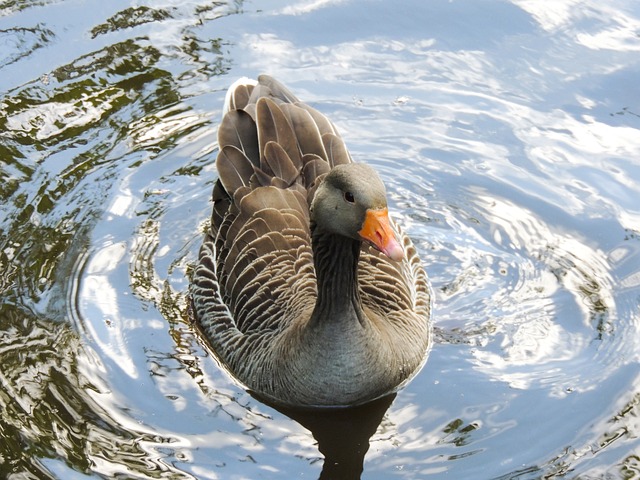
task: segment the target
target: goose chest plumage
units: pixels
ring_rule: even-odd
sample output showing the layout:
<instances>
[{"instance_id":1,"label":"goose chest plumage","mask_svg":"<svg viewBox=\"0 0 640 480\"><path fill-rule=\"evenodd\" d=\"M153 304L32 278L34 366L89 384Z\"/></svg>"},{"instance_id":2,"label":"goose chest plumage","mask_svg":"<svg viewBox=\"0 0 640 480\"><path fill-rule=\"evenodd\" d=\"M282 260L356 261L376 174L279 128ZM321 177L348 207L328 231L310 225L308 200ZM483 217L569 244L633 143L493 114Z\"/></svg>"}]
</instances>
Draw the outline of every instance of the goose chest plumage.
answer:
<instances>
[{"instance_id":1,"label":"goose chest plumage","mask_svg":"<svg viewBox=\"0 0 640 480\"><path fill-rule=\"evenodd\" d=\"M192 307L202 334L223 366L253 393L270 402L285 406L347 406L365 403L397 390L416 374L425 360L430 342L430 292L426 276L413 243L388 216L385 187L376 172L365 164L353 162L333 124L321 113L298 100L284 85L264 74L257 81L242 79L229 89L218 134L219 152L216 162L219 177L214 186L211 225L202 245L191 286Z\"/></svg>"}]
</instances>

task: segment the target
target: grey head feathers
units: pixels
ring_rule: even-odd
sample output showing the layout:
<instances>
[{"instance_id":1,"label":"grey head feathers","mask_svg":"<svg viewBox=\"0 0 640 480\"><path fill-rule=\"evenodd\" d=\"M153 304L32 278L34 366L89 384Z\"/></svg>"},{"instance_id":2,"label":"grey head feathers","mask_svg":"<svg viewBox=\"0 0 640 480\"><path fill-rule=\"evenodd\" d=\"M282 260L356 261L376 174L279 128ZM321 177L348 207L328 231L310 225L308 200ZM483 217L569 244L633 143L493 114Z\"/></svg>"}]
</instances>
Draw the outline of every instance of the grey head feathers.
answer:
<instances>
[{"instance_id":1,"label":"grey head feathers","mask_svg":"<svg viewBox=\"0 0 640 480\"><path fill-rule=\"evenodd\" d=\"M357 239L365 219L366 211L370 209L379 210L387 207L386 194L384 185L373 168L365 164L351 163L334 167L318 187L311 204L311 219L319 229Z\"/></svg>"}]
</instances>

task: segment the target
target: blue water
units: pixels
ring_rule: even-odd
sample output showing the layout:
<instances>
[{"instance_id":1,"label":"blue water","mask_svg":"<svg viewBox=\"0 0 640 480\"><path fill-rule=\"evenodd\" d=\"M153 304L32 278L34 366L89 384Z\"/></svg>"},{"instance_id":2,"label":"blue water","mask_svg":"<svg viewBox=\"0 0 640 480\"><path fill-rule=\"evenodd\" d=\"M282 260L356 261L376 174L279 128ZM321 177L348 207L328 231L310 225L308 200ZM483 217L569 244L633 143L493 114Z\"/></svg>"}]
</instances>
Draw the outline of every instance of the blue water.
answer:
<instances>
[{"instance_id":1,"label":"blue water","mask_svg":"<svg viewBox=\"0 0 640 480\"><path fill-rule=\"evenodd\" d=\"M253 479L316 478L359 478L439 479L640 478L640 4L634 1L382 1L126 2L0 1L0 478ZM221 370L198 337L187 314L189 277L207 224L215 172L216 132L227 87L239 77L264 73L272 74L335 122L355 159L376 166L386 183L393 215L416 243L433 287L435 341L425 368L392 402L361 411L318 418L278 411L251 397Z\"/></svg>"}]
</instances>

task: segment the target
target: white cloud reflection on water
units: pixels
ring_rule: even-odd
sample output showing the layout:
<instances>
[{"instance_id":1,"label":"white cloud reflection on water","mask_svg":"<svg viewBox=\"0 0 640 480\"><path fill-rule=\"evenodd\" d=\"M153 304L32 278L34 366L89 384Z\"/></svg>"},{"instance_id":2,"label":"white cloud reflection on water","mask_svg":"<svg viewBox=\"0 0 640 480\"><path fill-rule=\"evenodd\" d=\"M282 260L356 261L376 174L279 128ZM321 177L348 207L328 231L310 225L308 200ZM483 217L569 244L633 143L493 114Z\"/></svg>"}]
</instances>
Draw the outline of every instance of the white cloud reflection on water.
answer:
<instances>
[{"instance_id":1,"label":"white cloud reflection on water","mask_svg":"<svg viewBox=\"0 0 640 480\"><path fill-rule=\"evenodd\" d=\"M629 2L620 2L614 5L606 2L599 2L580 0L543 1L527 0L511 0L514 4L531 14L541 27L550 32L555 32L562 30L568 35L574 36L578 43L594 50L640 51L640 20L625 10L624 5Z\"/></svg>"}]
</instances>

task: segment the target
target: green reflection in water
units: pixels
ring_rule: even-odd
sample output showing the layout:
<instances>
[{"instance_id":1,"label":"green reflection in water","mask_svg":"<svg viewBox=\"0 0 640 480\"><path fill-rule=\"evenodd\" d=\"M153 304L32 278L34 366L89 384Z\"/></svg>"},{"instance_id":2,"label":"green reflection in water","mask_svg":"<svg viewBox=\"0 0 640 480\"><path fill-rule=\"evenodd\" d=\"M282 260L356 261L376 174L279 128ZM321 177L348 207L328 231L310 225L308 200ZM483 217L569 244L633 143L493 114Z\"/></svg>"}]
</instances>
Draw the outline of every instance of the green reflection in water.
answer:
<instances>
[{"instance_id":1,"label":"green reflection in water","mask_svg":"<svg viewBox=\"0 0 640 480\"><path fill-rule=\"evenodd\" d=\"M133 27L147 23L161 21L170 17L170 15L165 9L156 9L145 6L131 7L121 11L106 20L106 22L95 27L91 31L92 38L104 34Z\"/></svg>"},{"instance_id":2,"label":"green reflection in water","mask_svg":"<svg viewBox=\"0 0 640 480\"><path fill-rule=\"evenodd\" d=\"M146 454L139 446L141 435L121 427L109 416L93 398L102 392L79 371L78 358L81 347L77 336L67 324L42 319L27 310L11 305L4 304L0 308L2 323L0 338L2 360L0 374L0 428L3 440L0 444L0 477L5 478L17 473L30 474L40 478L45 469L41 463L42 458L58 458L80 471L89 472L97 459L106 455L116 456L118 462L133 470L148 471L149 465L143 459Z\"/></svg>"},{"instance_id":3,"label":"green reflection in water","mask_svg":"<svg viewBox=\"0 0 640 480\"><path fill-rule=\"evenodd\" d=\"M120 424L114 412L107 411L103 401L110 394L94 380L95 371L84 369L89 360L69 319L68 290L78 272L74 270L75 261L88 250L93 226L103 211L112 188L124 172L169 150L193 130L201 127L205 119L166 131L159 127L158 135L139 142L140 132L185 114L191 110L182 91L190 85L227 71L231 62L223 56L224 42L220 39L199 39L190 29L222 15L213 3L196 10L182 33L173 37L174 47L161 52L146 36L134 36L138 25L170 20L170 12L143 7L124 9L90 30L91 37L126 29L132 36L123 40L88 52L25 84L12 86L0 99L0 259L0 478L40 478L55 477L47 468L53 461L87 474L98 472L106 478L192 478L164 461L176 440ZM167 288L155 293L152 284L133 274L133 291L154 298L169 321L179 355L192 359L192 345L184 342L183 299ZM0 68L28 57L46 43L56 39L56 32L36 26L32 29L15 29L1 33L21 43L15 54L0 57ZM46 4L46 2L0 2L0 12L8 13ZM192 365L188 372L202 378L198 365Z\"/></svg>"}]
</instances>

